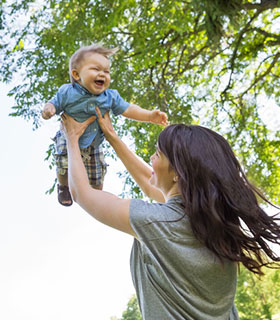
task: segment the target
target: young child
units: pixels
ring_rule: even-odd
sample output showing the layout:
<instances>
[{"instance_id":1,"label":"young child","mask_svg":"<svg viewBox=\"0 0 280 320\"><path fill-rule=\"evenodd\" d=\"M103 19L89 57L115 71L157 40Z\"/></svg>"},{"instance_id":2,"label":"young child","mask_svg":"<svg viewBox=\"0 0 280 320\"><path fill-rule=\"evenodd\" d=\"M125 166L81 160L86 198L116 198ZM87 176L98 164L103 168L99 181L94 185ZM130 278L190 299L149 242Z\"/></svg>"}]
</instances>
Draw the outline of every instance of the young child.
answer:
<instances>
[{"instance_id":1,"label":"young child","mask_svg":"<svg viewBox=\"0 0 280 320\"><path fill-rule=\"evenodd\" d=\"M167 114L158 110L146 110L134 104L129 103L120 96L117 90L108 89L110 82L110 64L109 57L117 51L117 48L111 49L105 48L99 43L88 46L82 47L73 54L69 62L69 72L71 83L62 85L58 91L55 97L46 103L42 111L42 115L43 119L49 119L56 114L65 112L79 122L83 122L91 116L96 114L95 107L98 106L103 116L108 111L112 110L114 115L121 115L130 119L164 125L168 123ZM98 121L94 121L88 127L79 140L79 144L84 163L86 168L91 186L96 189L102 189L106 168L101 144L104 139L104 135L99 126ZM65 206L72 206L72 199L68 187L68 162L66 144L62 131L59 130L54 139L56 146L57 183L58 197L59 203Z\"/></svg>"}]
</instances>

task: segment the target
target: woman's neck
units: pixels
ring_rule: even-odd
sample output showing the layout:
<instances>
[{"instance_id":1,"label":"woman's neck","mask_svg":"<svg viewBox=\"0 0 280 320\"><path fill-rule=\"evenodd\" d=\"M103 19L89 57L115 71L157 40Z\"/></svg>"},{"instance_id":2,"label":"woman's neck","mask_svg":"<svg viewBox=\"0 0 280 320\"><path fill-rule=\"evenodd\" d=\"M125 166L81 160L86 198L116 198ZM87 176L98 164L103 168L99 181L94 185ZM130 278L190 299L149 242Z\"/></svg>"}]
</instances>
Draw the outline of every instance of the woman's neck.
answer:
<instances>
[{"instance_id":1,"label":"woman's neck","mask_svg":"<svg viewBox=\"0 0 280 320\"><path fill-rule=\"evenodd\" d=\"M166 203L170 198L172 198L176 196L180 196L181 194L178 189L178 185L177 183L165 194L164 195Z\"/></svg>"}]
</instances>

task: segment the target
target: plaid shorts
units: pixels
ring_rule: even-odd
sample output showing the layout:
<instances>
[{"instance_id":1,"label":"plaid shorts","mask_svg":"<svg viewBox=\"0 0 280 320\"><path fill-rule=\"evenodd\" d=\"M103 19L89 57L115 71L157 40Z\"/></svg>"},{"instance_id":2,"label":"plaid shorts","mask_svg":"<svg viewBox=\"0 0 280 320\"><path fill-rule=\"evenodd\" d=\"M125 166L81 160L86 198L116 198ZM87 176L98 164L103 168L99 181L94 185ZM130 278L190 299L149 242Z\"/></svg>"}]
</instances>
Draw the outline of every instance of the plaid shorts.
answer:
<instances>
[{"instance_id":1,"label":"plaid shorts","mask_svg":"<svg viewBox=\"0 0 280 320\"><path fill-rule=\"evenodd\" d=\"M88 176L90 184L93 188L100 185L103 184L104 178L107 171L107 165L104 159L104 155L101 146L97 147L97 148L92 145L88 146L90 147L84 148L80 148L82 159L86 169ZM53 139L55 143L56 147L55 159L57 168L57 174L63 175L67 173L68 167L68 160L66 140L62 132L58 131Z\"/></svg>"}]
</instances>

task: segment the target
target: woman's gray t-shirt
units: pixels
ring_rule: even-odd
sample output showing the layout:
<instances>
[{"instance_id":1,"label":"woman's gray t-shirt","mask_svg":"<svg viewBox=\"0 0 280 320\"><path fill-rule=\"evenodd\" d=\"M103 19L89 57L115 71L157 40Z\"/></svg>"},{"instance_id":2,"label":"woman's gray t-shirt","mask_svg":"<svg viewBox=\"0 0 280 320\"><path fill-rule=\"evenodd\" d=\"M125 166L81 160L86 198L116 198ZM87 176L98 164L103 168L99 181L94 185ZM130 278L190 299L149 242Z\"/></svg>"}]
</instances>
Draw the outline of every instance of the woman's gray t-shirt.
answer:
<instances>
[{"instance_id":1,"label":"woman's gray t-shirt","mask_svg":"<svg viewBox=\"0 0 280 320\"><path fill-rule=\"evenodd\" d=\"M169 320L173 319L180 320L237 320L238 316L233 304L236 288L236 281L237 267L235 263L225 260L221 263L218 258L197 240L193 235L187 215L181 219L184 214L181 197L173 197L166 203L150 203L140 200L131 200L130 209L130 223L137 235L137 241L135 238L131 254L131 273L142 315L144 320Z\"/></svg>"}]
</instances>

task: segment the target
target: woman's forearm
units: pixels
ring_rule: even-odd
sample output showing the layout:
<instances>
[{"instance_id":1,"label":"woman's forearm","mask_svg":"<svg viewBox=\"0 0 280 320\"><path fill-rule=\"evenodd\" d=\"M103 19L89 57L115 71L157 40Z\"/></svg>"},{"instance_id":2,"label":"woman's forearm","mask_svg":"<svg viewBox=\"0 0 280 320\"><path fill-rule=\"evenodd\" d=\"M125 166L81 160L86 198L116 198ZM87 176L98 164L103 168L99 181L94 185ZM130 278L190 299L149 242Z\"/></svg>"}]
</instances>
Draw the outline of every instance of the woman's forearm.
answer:
<instances>
[{"instance_id":1,"label":"woman's forearm","mask_svg":"<svg viewBox=\"0 0 280 320\"><path fill-rule=\"evenodd\" d=\"M157 201L161 202L165 202L164 196L161 191L150 184L150 179L152 174L152 170L150 166L146 163L127 147L127 146L118 136L114 130L108 113L106 113L102 116L98 107L96 109L98 117L98 121L101 128L104 133L107 140L111 144L115 151L117 155L123 163L131 175L139 186L148 197Z\"/></svg>"},{"instance_id":2,"label":"woman's forearm","mask_svg":"<svg viewBox=\"0 0 280 320\"><path fill-rule=\"evenodd\" d=\"M126 199L121 199L110 193L94 189L90 186L86 170L80 153L80 149L78 143L78 139L83 133L85 129L94 119L94 116L82 123L75 121L73 118L66 114L62 114L62 128L66 137L68 154L68 175L70 190L74 200L76 202L93 217L103 223L114 228L135 236L136 235L130 224L129 213L130 200Z\"/></svg>"},{"instance_id":3,"label":"woman's forearm","mask_svg":"<svg viewBox=\"0 0 280 320\"><path fill-rule=\"evenodd\" d=\"M74 201L79 202L79 194L83 194L85 192L85 188L89 188L89 182L85 167L82 160L79 147L78 142L72 142L74 141L67 143L68 157L68 177L70 190Z\"/></svg>"},{"instance_id":4,"label":"woman's forearm","mask_svg":"<svg viewBox=\"0 0 280 320\"><path fill-rule=\"evenodd\" d=\"M123 163L128 171L142 190L148 197L159 202L165 202L162 192L158 189L154 187L150 184L150 179L152 175L152 168L145 162L133 152L129 149L127 145L115 134L114 134L106 138L114 149L117 155Z\"/></svg>"}]
</instances>

